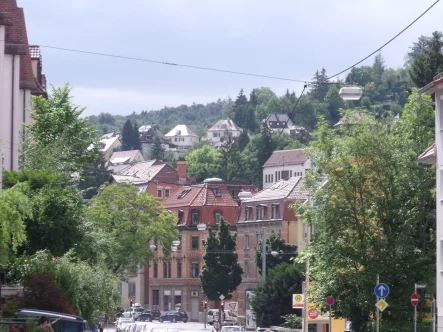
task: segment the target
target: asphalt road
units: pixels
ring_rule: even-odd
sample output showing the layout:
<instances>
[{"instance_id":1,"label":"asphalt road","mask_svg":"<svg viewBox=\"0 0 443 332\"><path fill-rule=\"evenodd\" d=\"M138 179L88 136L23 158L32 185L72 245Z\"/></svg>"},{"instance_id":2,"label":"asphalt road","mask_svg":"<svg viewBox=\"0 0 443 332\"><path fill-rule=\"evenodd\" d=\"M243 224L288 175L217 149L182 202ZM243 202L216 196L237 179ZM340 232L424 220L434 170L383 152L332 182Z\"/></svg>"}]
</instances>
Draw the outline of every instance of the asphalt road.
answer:
<instances>
[{"instance_id":1,"label":"asphalt road","mask_svg":"<svg viewBox=\"0 0 443 332\"><path fill-rule=\"evenodd\" d=\"M190 331L194 331L198 332L203 331L207 331L209 332L213 330L211 325L207 324L206 329L204 329L204 324L202 323L189 322L185 323L179 322L175 323L163 322L165 323L154 322L147 322L139 323L146 325L143 332L173 332ZM106 328L103 332L116 332L116 328Z\"/></svg>"}]
</instances>

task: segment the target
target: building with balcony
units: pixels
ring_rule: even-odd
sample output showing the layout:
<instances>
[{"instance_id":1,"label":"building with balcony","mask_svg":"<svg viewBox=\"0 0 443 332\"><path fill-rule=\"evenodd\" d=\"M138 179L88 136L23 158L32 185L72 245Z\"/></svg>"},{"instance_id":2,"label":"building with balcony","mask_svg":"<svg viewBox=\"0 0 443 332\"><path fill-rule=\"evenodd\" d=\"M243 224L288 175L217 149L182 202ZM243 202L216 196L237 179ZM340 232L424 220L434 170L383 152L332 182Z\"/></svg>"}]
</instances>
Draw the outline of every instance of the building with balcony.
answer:
<instances>
[{"instance_id":1,"label":"building with balcony","mask_svg":"<svg viewBox=\"0 0 443 332\"><path fill-rule=\"evenodd\" d=\"M19 8L15 0L1 0L0 5L0 128L0 188L3 168L10 171L19 169L19 161L22 138L25 133L23 124L30 123L31 119L29 111L32 109L31 96L46 96L46 78L42 71L42 59L39 46L29 45L23 8Z\"/></svg>"},{"instance_id":2,"label":"building with balcony","mask_svg":"<svg viewBox=\"0 0 443 332\"><path fill-rule=\"evenodd\" d=\"M176 146L169 149L170 151L174 151L180 154L185 152L193 147L200 140L198 135L195 134L188 126L184 125L178 125L175 127L165 135L165 139L166 139L171 143Z\"/></svg>"}]
</instances>

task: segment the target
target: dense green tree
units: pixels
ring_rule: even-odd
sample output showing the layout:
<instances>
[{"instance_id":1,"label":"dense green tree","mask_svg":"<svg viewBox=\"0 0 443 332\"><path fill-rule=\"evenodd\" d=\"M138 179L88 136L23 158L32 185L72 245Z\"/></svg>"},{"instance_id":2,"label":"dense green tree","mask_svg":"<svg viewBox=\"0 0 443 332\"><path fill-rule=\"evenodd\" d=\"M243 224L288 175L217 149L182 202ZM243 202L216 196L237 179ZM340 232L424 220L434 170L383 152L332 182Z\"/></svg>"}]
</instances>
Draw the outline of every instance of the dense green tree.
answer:
<instances>
[{"instance_id":1,"label":"dense green tree","mask_svg":"<svg viewBox=\"0 0 443 332\"><path fill-rule=\"evenodd\" d=\"M345 108L345 104L343 100L339 95L339 88L335 84L330 86L328 91L325 97L325 102L328 106L329 114L329 121L331 125L332 125L336 124L339 120L340 116L339 111L340 109Z\"/></svg>"},{"instance_id":2,"label":"dense green tree","mask_svg":"<svg viewBox=\"0 0 443 332\"><path fill-rule=\"evenodd\" d=\"M354 331L367 331L371 316L375 315L373 288L377 275L394 290L390 296L390 324L399 330L404 322L411 314L408 298L413 289L414 282L434 282L428 277L434 275L433 251L428 251L433 245L432 230L435 226L433 188L435 184L434 171L420 168L417 162L417 155L433 142L433 108L425 103L420 103L416 93L410 99L401 118L393 123L389 118L379 122L369 116L363 117L360 123L342 126L340 132L329 129L325 122L321 122L317 135L319 139L313 145L311 157L317 168L315 175L328 177L327 186L315 187L319 180L312 182L316 208L312 209L306 205L301 208L306 221L314 224L315 232L310 254L314 296L320 304L328 295L336 297L335 316L350 318Z\"/></svg>"},{"instance_id":3,"label":"dense green tree","mask_svg":"<svg viewBox=\"0 0 443 332\"><path fill-rule=\"evenodd\" d=\"M353 67L349 73L346 77L345 82L348 84L354 84L360 86L364 86L370 82L371 82L372 78L372 67L370 66L363 66L359 67Z\"/></svg>"},{"instance_id":4,"label":"dense green tree","mask_svg":"<svg viewBox=\"0 0 443 332\"><path fill-rule=\"evenodd\" d=\"M134 128L132 124L131 120L128 119L125 123L123 127L122 134L122 143L121 147L122 151L126 151L133 150L135 145L134 140Z\"/></svg>"},{"instance_id":5,"label":"dense green tree","mask_svg":"<svg viewBox=\"0 0 443 332\"><path fill-rule=\"evenodd\" d=\"M85 199L89 199L96 195L97 195L99 189L105 182L109 181L110 173L107 169L105 159L101 153L97 158L95 163L87 166L85 168L78 184L78 189L83 190L83 196Z\"/></svg>"},{"instance_id":6,"label":"dense green tree","mask_svg":"<svg viewBox=\"0 0 443 332\"><path fill-rule=\"evenodd\" d=\"M219 176L218 172L218 168L219 152L206 143L203 147L194 150L185 156L185 158L188 164L187 173L191 176L196 176L197 181L200 182L207 178Z\"/></svg>"},{"instance_id":7,"label":"dense green tree","mask_svg":"<svg viewBox=\"0 0 443 332\"><path fill-rule=\"evenodd\" d=\"M245 130L250 130L254 131L255 129L254 113L254 109L249 103L246 96L245 96L242 88L234 104L233 109L234 119L233 119L236 124Z\"/></svg>"},{"instance_id":8,"label":"dense green tree","mask_svg":"<svg viewBox=\"0 0 443 332\"><path fill-rule=\"evenodd\" d=\"M317 101L322 102L326 96L327 93L329 88L326 72L325 68L322 68L320 72L317 70L313 78L312 87L310 92L311 94Z\"/></svg>"},{"instance_id":9,"label":"dense green tree","mask_svg":"<svg viewBox=\"0 0 443 332\"><path fill-rule=\"evenodd\" d=\"M22 168L28 168L36 170L41 169L51 169L55 172L62 173L67 177L71 177L72 173L80 172L87 166L95 162L98 155L98 151L94 146L98 141L98 135L95 127L92 127L87 120L79 118L85 109L71 103L71 88L66 84L63 88L53 88L48 100L42 97L32 97L33 108L31 112L32 123L26 126L25 131L28 139L24 145Z\"/></svg>"},{"instance_id":10,"label":"dense green tree","mask_svg":"<svg viewBox=\"0 0 443 332\"><path fill-rule=\"evenodd\" d=\"M409 53L411 59L411 63L409 73L412 80L417 87L422 87L433 81L434 76L443 71L443 33L438 31L434 31L431 37L420 37L418 43L415 43L413 47L413 52Z\"/></svg>"},{"instance_id":11,"label":"dense green tree","mask_svg":"<svg viewBox=\"0 0 443 332\"><path fill-rule=\"evenodd\" d=\"M278 265L283 263L290 264L297 255L297 246L293 245L287 244L284 239L281 239L281 233L272 233L266 240L266 271L274 268ZM255 254L256 257L255 262L257 267L257 271L261 274L262 268L262 242L260 242L255 249L256 253ZM275 256L270 253L274 251L279 253L279 255Z\"/></svg>"},{"instance_id":12,"label":"dense green tree","mask_svg":"<svg viewBox=\"0 0 443 332\"><path fill-rule=\"evenodd\" d=\"M238 262L238 256L236 250L236 234L230 234L230 225L221 218L219 226L217 230L209 229L207 241L203 241L205 252L203 258L205 262L200 274L200 279L205 296L210 300L220 302L219 296L224 295L226 299L232 298L231 293L235 291L237 287L241 283L243 271Z\"/></svg>"},{"instance_id":13,"label":"dense green tree","mask_svg":"<svg viewBox=\"0 0 443 332\"><path fill-rule=\"evenodd\" d=\"M254 292L254 297L251 303L256 318L257 326L280 326L284 321L283 316L296 312L292 307L292 294L300 294L302 291L302 283L304 279L301 273L297 267L291 264L283 263L276 266L268 271L268 277L265 282L258 285Z\"/></svg>"},{"instance_id":14,"label":"dense green tree","mask_svg":"<svg viewBox=\"0 0 443 332\"><path fill-rule=\"evenodd\" d=\"M163 143L161 138L157 136L156 136L153 141L152 151L151 154L153 159L158 159L163 160L166 154L166 152L163 146Z\"/></svg>"},{"instance_id":15,"label":"dense green tree","mask_svg":"<svg viewBox=\"0 0 443 332\"><path fill-rule=\"evenodd\" d=\"M222 145L218 151L218 158L217 165L218 169L217 173L222 179L226 181L239 180L243 180L243 161L242 156L237 146L237 143L233 140L232 135L228 135L227 139Z\"/></svg>"},{"instance_id":16,"label":"dense green tree","mask_svg":"<svg viewBox=\"0 0 443 332\"><path fill-rule=\"evenodd\" d=\"M384 64L384 60L382 56L381 52L375 56L374 61L372 68L372 79L375 84L380 84L382 80L382 76L384 72L385 68Z\"/></svg>"},{"instance_id":17,"label":"dense green tree","mask_svg":"<svg viewBox=\"0 0 443 332\"><path fill-rule=\"evenodd\" d=\"M149 258L153 256L153 252L146 243L152 240L156 240L163 245L166 251L172 246L172 241L178 239L178 232L176 228L176 218L164 208L156 198L145 192L140 192L137 187L130 185L108 185L100 194L91 200L87 213L88 218L93 225L94 229L103 241L103 235L112 244L110 251L105 253L105 264L116 274L121 276L128 272L135 271Z\"/></svg>"},{"instance_id":18,"label":"dense green tree","mask_svg":"<svg viewBox=\"0 0 443 332\"><path fill-rule=\"evenodd\" d=\"M132 138L133 150L141 150L141 147L140 134L138 129L139 127L136 121L134 121L133 124Z\"/></svg>"},{"instance_id":19,"label":"dense green tree","mask_svg":"<svg viewBox=\"0 0 443 332\"><path fill-rule=\"evenodd\" d=\"M245 150L244 149L250 141L250 139L247 130L243 130L243 131L240 135L238 143L239 150L241 151Z\"/></svg>"}]
</instances>

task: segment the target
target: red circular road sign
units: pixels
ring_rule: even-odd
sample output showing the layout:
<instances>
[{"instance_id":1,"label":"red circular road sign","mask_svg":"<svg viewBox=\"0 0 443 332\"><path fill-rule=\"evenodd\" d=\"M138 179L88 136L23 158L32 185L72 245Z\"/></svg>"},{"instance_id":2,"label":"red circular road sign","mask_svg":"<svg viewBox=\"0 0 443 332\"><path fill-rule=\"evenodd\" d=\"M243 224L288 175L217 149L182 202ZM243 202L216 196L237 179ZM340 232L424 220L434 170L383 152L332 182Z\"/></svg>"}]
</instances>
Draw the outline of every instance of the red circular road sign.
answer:
<instances>
[{"instance_id":1,"label":"red circular road sign","mask_svg":"<svg viewBox=\"0 0 443 332\"><path fill-rule=\"evenodd\" d=\"M411 303L413 306L417 306L419 301L418 295L416 294L412 294L411 299Z\"/></svg>"},{"instance_id":2,"label":"red circular road sign","mask_svg":"<svg viewBox=\"0 0 443 332\"><path fill-rule=\"evenodd\" d=\"M333 296L330 296L326 298L326 304L330 306L334 305L335 304L335 300Z\"/></svg>"},{"instance_id":3,"label":"red circular road sign","mask_svg":"<svg viewBox=\"0 0 443 332\"><path fill-rule=\"evenodd\" d=\"M308 314L309 318L314 319L316 319L318 316L318 310L314 308L311 308L308 312Z\"/></svg>"}]
</instances>

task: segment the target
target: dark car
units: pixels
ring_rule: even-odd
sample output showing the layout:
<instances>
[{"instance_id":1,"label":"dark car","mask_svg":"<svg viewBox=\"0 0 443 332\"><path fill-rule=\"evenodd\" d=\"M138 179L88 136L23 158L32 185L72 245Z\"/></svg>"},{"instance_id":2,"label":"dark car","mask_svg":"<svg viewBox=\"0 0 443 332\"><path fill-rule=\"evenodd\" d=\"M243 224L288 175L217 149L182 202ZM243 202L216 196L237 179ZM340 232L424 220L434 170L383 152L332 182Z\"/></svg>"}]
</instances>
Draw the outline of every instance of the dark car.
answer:
<instances>
[{"instance_id":1,"label":"dark car","mask_svg":"<svg viewBox=\"0 0 443 332\"><path fill-rule=\"evenodd\" d=\"M21 320L21 324L23 324L23 320L28 320L28 319L37 321L42 316L46 316L49 320L54 330L54 331L67 332L83 332L88 329L86 321L82 318L78 316L67 314L35 309L18 309L16 313L17 320Z\"/></svg>"},{"instance_id":2,"label":"dark car","mask_svg":"<svg viewBox=\"0 0 443 332\"><path fill-rule=\"evenodd\" d=\"M141 312L143 313L139 315L138 320L141 321L146 321L150 322L153 320L159 320L161 313L159 310L154 310L148 309Z\"/></svg>"},{"instance_id":3,"label":"dark car","mask_svg":"<svg viewBox=\"0 0 443 332\"><path fill-rule=\"evenodd\" d=\"M185 323L188 321L188 317L185 311L180 311L174 310L176 311L168 311L164 313L164 314L160 316L159 321L161 322L165 321L169 321L174 323L178 321L181 321Z\"/></svg>"}]
</instances>

